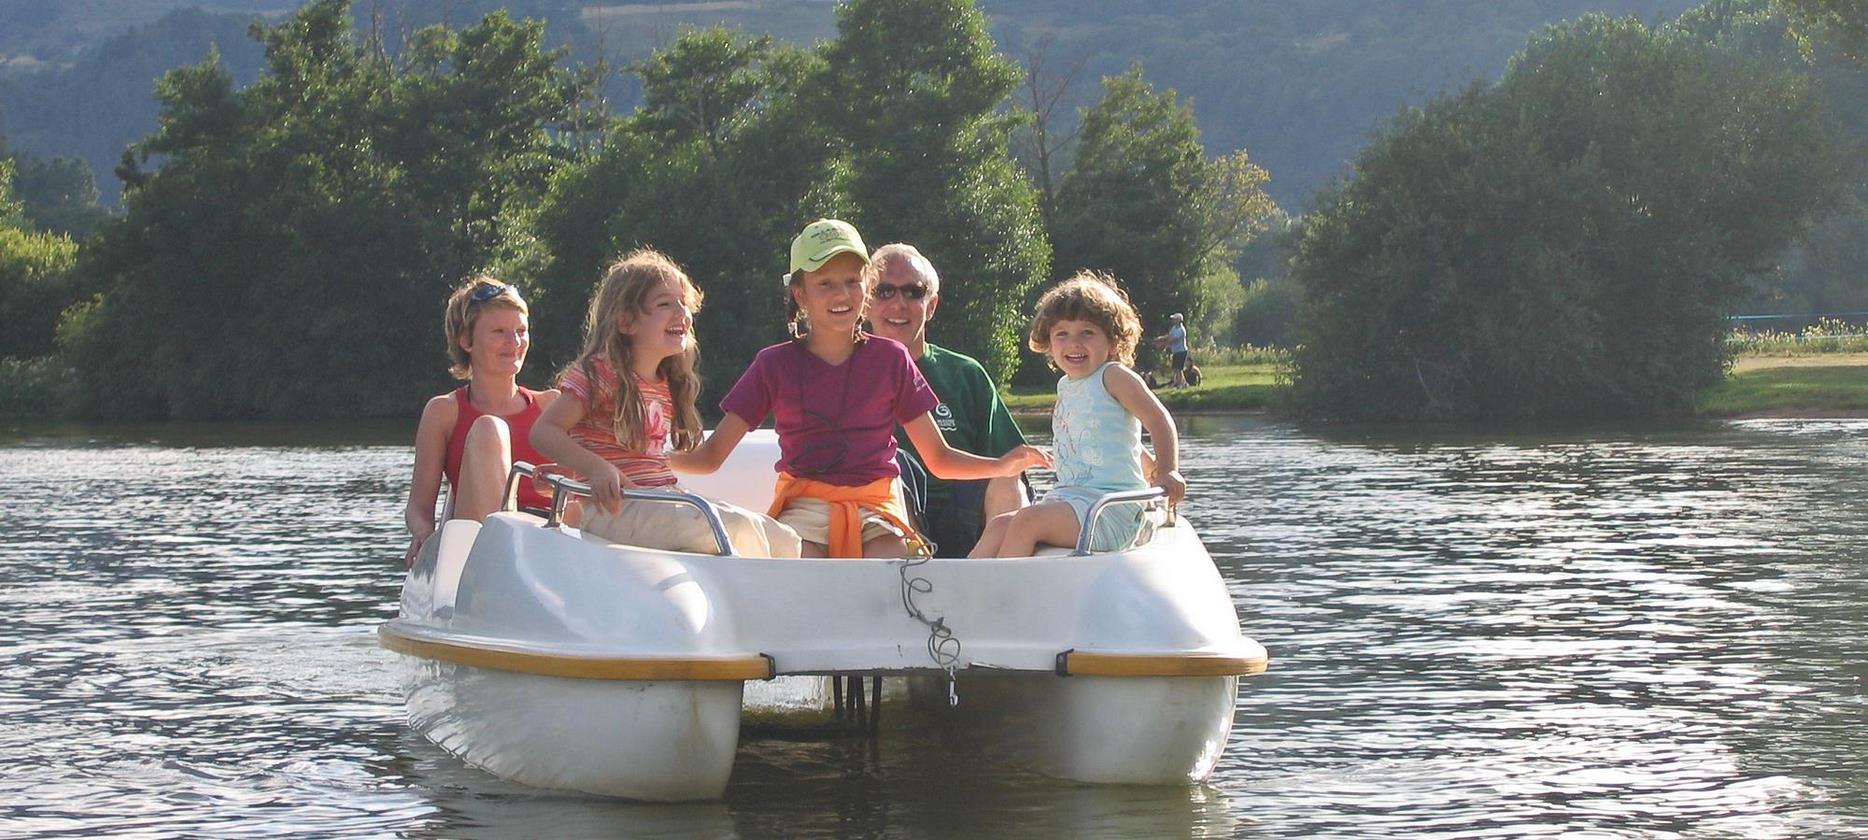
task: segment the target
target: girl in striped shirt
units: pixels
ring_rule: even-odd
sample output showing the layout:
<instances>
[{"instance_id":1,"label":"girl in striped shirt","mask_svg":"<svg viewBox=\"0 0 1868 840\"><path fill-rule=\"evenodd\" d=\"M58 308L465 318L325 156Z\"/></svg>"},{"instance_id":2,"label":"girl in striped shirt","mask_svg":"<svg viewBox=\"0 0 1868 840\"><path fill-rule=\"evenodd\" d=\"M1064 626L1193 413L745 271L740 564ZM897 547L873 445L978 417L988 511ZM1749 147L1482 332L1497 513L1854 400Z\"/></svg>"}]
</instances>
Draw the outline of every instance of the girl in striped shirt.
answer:
<instances>
[{"instance_id":1,"label":"girl in striped shirt","mask_svg":"<svg viewBox=\"0 0 1868 840\"><path fill-rule=\"evenodd\" d=\"M700 384L693 365L698 349L692 334L694 312L701 306L702 294L669 257L646 248L628 254L609 269L587 312L582 354L560 376L561 397L535 423L530 440L540 453L575 471L591 485L593 495L580 523L585 535L648 548L709 554L717 551L711 529L693 506L624 498L623 488L679 489L668 461L672 454L692 449L702 441L702 427L696 404ZM717 500L714 504L737 551L743 555L796 557L799 549L798 535L770 518Z\"/></svg>"}]
</instances>

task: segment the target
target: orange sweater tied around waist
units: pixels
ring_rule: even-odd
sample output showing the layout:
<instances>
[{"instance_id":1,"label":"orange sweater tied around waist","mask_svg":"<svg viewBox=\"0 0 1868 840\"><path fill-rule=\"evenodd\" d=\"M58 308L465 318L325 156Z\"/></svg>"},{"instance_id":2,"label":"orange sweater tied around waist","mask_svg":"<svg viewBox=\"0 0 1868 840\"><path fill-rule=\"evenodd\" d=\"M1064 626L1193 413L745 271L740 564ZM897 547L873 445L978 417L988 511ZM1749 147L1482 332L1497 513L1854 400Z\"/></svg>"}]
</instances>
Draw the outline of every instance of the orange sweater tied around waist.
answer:
<instances>
[{"instance_id":1,"label":"orange sweater tied around waist","mask_svg":"<svg viewBox=\"0 0 1868 840\"><path fill-rule=\"evenodd\" d=\"M858 558L863 556L862 515L860 508L867 508L901 530L911 547L921 542L919 535L909 523L909 516L903 501L895 492L895 479L886 477L858 486L843 486L793 476L780 471L768 516L776 517L796 497L809 497L825 501L830 507L828 555L834 558Z\"/></svg>"}]
</instances>

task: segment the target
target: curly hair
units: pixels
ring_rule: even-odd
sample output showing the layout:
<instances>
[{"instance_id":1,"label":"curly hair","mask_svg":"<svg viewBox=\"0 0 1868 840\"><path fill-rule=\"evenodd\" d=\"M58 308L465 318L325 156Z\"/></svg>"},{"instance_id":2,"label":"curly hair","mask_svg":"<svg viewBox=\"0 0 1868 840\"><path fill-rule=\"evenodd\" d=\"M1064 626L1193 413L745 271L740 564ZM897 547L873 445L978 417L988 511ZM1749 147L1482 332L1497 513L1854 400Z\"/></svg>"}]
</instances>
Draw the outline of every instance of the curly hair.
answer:
<instances>
[{"instance_id":1,"label":"curly hair","mask_svg":"<svg viewBox=\"0 0 1868 840\"><path fill-rule=\"evenodd\" d=\"M470 338L480 313L489 306L510 309L529 316L528 306L515 288L491 276L480 275L464 279L450 294L444 310L444 333L446 340L450 374L459 380L470 380L470 360L466 351L461 345L462 339Z\"/></svg>"},{"instance_id":2,"label":"curly hair","mask_svg":"<svg viewBox=\"0 0 1868 840\"><path fill-rule=\"evenodd\" d=\"M1111 343L1110 359L1133 367L1135 353L1142 331L1139 317L1116 278L1103 272L1082 271L1051 288L1038 301L1028 339L1029 349L1048 356L1050 349L1050 332L1061 321L1085 321L1095 324L1107 334Z\"/></svg>"}]
</instances>

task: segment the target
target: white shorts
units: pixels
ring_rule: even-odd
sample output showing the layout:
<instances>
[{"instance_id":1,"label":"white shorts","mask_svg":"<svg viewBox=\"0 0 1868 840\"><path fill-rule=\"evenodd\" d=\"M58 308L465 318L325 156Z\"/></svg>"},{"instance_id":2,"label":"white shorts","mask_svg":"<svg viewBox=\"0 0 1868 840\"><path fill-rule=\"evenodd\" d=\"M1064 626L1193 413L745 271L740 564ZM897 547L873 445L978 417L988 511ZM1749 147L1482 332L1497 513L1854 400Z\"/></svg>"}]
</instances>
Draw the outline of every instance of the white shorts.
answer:
<instances>
[{"instance_id":1,"label":"white shorts","mask_svg":"<svg viewBox=\"0 0 1868 840\"><path fill-rule=\"evenodd\" d=\"M1121 551L1151 541L1154 531L1153 520L1144 516L1143 506L1139 504L1123 504L1107 507L1099 517L1091 539L1090 551L1097 553ZM1080 529L1091 507L1103 495L1104 491L1087 488L1066 486L1054 488L1039 503L1061 502L1067 504L1075 511Z\"/></svg>"},{"instance_id":2,"label":"white shorts","mask_svg":"<svg viewBox=\"0 0 1868 840\"><path fill-rule=\"evenodd\" d=\"M711 528L699 510L690 504L625 499L618 513L612 514L586 500L581 530L586 538L661 550L703 554L718 554L718 545ZM800 549L799 535L790 528L771 518L722 501L711 500L737 555L748 557L798 557Z\"/></svg>"},{"instance_id":3,"label":"white shorts","mask_svg":"<svg viewBox=\"0 0 1868 840\"><path fill-rule=\"evenodd\" d=\"M827 546L829 542L830 516L831 508L830 503L822 499L808 496L800 496L789 501L777 518L778 522L790 528L800 539ZM907 537L900 528L883 516L866 507L859 507L862 517L861 537L864 542L884 536Z\"/></svg>"}]
</instances>

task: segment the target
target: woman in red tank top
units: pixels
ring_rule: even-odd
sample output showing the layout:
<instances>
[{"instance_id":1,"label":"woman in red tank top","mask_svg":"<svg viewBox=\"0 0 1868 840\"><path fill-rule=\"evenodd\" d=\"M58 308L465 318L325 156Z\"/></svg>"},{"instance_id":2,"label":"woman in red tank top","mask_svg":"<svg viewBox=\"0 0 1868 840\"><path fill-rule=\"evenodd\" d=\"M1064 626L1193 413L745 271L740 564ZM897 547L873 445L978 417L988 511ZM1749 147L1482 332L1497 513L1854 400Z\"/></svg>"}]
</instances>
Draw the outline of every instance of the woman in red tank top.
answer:
<instances>
[{"instance_id":1,"label":"woman in red tank top","mask_svg":"<svg viewBox=\"0 0 1868 840\"><path fill-rule=\"evenodd\" d=\"M404 561L410 563L436 528L437 501L443 477L450 488L445 518L478 520L505 506L504 492L507 475L514 460L545 463L529 442L531 427L539 415L558 395L558 390L534 391L519 386L516 379L529 348L528 309L515 288L484 275L470 279L455 289L448 300L444 322L451 373L468 384L430 399L423 410L416 436L414 474L405 517L412 536ZM550 502L527 482L519 482L517 503L521 507L546 507Z\"/></svg>"}]
</instances>

